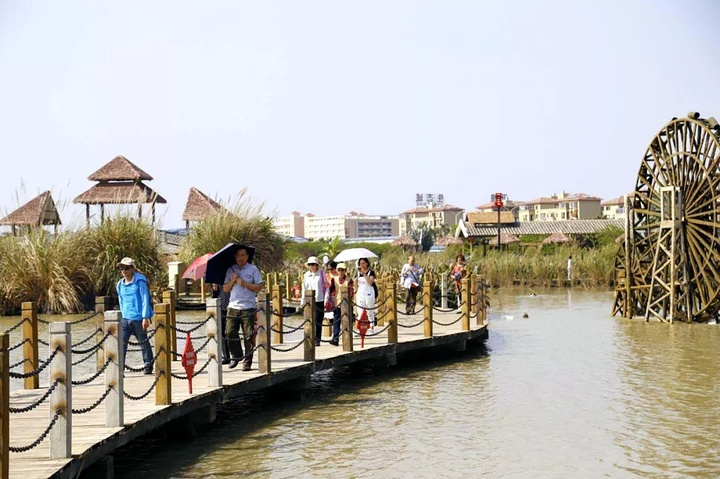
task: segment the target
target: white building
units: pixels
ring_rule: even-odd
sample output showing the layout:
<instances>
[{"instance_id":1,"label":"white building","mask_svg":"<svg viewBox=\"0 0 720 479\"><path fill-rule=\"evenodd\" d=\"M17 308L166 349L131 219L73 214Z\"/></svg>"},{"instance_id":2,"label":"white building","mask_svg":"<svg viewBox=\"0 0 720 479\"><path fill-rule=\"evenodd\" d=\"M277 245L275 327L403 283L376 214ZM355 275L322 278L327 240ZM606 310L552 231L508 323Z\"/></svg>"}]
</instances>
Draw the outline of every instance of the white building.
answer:
<instances>
[{"instance_id":1,"label":"white building","mask_svg":"<svg viewBox=\"0 0 720 479\"><path fill-rule=\"evenodd\" d=\"M276 231L286 236L302 236L310 240L329 239L337 238L341 239L389 237L396 237L399 233L399 217L395 215L367 215L353 211L345 215L319 216L309 213L303 216L294 211L292 217L279 218L274 222ZM298 222L302 222L302 228L298 227Z\"/></svg>"},{"instance_id":2,"label":"white building","mask_svg":"<svg viewBox=\"0 0 720 479\"><path fill-rule=\"evenodd\" d=\"M290 216L275 218L273 221L273 225L276 232L282 235L290 237L304 237L304 217L298 211L293 211Z\"/></svg>"},{"instance_id":3,"label":"white building","mask_svg":"<svg viewBox=\"0 0 720 479\"><path fill-rule=\"evenodd\" d=\"M603 216L608 219L625 219L626 213L624 202L624 196L620 196L620 197L609 200L604 201L601 203L602 213ZM632 193L627 195L631 203L634 195L634 194Z\"/></svg>"}]
</instances>

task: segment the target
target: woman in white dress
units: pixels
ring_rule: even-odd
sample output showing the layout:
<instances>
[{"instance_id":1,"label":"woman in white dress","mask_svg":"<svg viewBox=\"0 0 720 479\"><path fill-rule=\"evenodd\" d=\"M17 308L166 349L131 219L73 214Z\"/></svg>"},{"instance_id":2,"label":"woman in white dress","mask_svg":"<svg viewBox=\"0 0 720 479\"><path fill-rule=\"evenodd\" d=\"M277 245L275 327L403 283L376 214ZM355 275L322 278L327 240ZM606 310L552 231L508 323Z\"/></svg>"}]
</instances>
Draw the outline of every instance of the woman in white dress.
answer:
<instances>
[{"instance_id":1,"label":"woman in white dress","mask_svg":"<svg viewBox=\"0 0 720 479\"><path fill-rule=\"evenodd\" d=\"M357 316L358 320L362 316L362 312L366 311L368 319L370 322L370 334L374 333L374 327L376 323L375 316L376 287L375 282L376 277L374 271L370 269L370 264L368 258L360 258L358 261L358 273L356 301L357 307Z\"/></svg>"}]
</instances>

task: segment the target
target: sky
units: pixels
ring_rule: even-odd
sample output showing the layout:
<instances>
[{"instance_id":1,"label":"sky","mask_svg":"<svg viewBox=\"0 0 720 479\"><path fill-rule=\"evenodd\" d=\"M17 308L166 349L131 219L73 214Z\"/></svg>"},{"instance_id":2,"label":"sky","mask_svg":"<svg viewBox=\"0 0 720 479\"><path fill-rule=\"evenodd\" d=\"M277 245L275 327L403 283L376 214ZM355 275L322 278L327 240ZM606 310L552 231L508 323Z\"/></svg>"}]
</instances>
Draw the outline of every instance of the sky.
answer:
<instances>
[{"instance_id":1,"label":"sky","mask_svg":"<svg viewBox=\"0 0 720 479\"><path fill-rule=\"evenodd\" d=\"M252 201L265 203L267 214L283 216L294 210L319 215L343 214L353 210L371 214L396 214L415 206L415 193L442 193L447 203L471 210L499 191L518 201L561 192L582 192L609 199L632 191L642 156L652 138L671 118L692 111L720 118L720 3L715 0L503 1L219 1L0 1L0 212L7 213L49 188L60 205L63 222L69 225L85 213L70 201L93 185L86 177L119 154L126 157L155 178L147 184L169 201L158 210L163 228L179 227L190 187L227 202L246 186Z\"/></svg>"}]
</instances>

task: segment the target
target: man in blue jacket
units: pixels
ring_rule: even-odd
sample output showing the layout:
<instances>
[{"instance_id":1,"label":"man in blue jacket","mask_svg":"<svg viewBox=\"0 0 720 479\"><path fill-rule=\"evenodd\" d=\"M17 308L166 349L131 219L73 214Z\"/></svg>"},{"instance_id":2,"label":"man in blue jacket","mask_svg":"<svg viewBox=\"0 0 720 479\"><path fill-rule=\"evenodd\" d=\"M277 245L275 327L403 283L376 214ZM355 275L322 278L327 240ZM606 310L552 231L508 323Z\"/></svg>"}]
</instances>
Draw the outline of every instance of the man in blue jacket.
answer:
<instances>
[{"instance_id":1,"label":"man in blue jacket","mask_svg":"<svg viewBox=\"0 0 720 479\"><path fill-rule=\"evenodd\" d=\"M152 303L147 278L136 270L134 260L126 256L117 265L122 274L123 278L119 280L116 287L120 309L122 313L123 347L123 354L125 358L129 339L133 335L140 344L144 365L144 374L153 374L153 353L146 333L153 315Z\"/></svg>"}]
</instances>

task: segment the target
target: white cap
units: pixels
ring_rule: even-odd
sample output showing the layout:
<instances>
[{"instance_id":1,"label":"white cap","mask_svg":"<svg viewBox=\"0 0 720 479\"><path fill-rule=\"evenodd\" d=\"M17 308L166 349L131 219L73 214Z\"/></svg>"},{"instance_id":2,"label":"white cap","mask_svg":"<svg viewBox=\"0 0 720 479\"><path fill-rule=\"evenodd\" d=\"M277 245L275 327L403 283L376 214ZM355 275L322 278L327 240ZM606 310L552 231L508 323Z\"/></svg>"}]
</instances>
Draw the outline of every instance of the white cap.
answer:
<instances>
[{"instance_id":1,"label":"white cap","mask_svg":"<svg viewBox=\"0 0 720 479\"><path fill-rule=\"evenodd\" d=\"M122 265L127 266L135 267L135 263L134 260L128 257L124 257L121 261L116 264L116 267L118 267Z\"/></svg>"},{"instance_id":2,"label":"white cap","mask_svg":"<svg viewBox=\"0 0 720 479\"><path fill-rule=\"evenodd\" d=\"M315 256L310 256L307 261L306 264L320 264L317 257Z\"/></svg>"},{"instance_id":3,"label":"white cap","mask_svg":"<svg viewBox=\"0 0 720 479\"><path fill-rule=\"evenodd\" d=\"M347 270L347 267L345 263L343 262L337 264L336 269L342 269Z\"/></svg>"}]
</instances>

